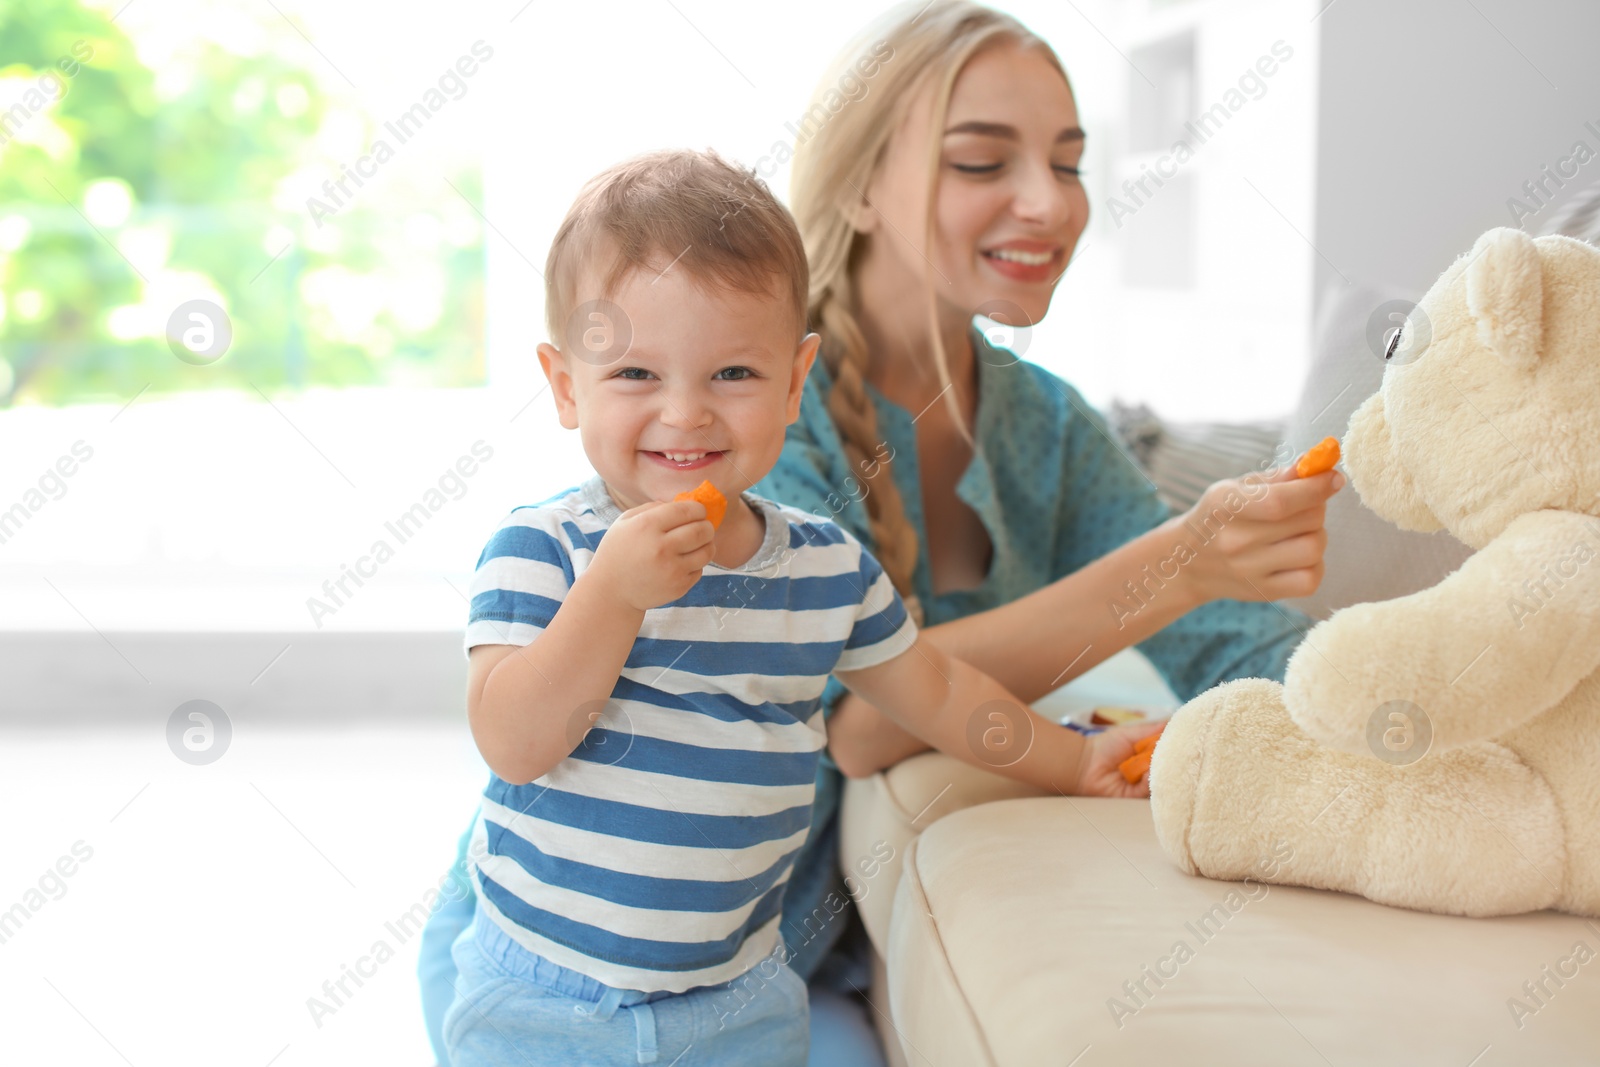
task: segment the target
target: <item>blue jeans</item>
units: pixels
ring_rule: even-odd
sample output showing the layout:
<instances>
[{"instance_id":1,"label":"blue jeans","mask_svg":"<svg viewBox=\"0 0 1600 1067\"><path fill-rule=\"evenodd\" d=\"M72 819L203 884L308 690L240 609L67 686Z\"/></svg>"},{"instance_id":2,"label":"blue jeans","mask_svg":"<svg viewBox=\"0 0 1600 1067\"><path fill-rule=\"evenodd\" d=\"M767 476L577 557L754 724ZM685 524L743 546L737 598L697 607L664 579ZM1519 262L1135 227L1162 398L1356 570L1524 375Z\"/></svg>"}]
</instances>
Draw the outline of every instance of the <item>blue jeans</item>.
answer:
<instances>
[{"instance_id":1,"label":"blue jeans","mask_svg":"<svg viewBox=\"0 0 1600 1067\"><path fill-rule=\"evenodd\" d=\"M803 1067L807 1056L808 1008L805 982L783 962L782 947L742 975L725 983L674 993L617 989L531 953L480 913L451 946L459 975L456 995L442 1022L445 1049L454 1067L499 1067L677 1063L693 1050L693 1063L717 1067L758 1063L772 1067Z\"/></svg>"},{"instance_id":2,"label":"blue jeans","mask_svg":"<svg viewBox=\"0 0 1600 1067\"><path fill-rule=\"evenodd\" d=\"M460 899L444 898L439 909L430 916L421 936L418 970L425 1023L439 1067L452 1067L444 1043L444 1018L456 994L457 965L451 951L453 942L472 922L476 909L476 897L467 895ZM808 991L811 1010L809 1067L882 1067L885 1062L869 1011L856 997L842 995L814 980Z\"/></svg>"}]
</instances>

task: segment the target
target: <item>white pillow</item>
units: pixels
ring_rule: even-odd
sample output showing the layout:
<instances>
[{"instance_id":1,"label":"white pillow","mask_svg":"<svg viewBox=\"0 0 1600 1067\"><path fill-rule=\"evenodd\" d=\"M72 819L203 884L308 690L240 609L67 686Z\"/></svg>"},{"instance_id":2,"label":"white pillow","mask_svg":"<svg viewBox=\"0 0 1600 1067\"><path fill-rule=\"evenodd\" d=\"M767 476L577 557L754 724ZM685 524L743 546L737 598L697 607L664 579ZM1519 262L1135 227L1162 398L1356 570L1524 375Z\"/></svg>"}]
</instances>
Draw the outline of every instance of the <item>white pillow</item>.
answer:
<instances>
[{"instance_id":1,"label":"white pillow","mask_svg":"<svg viewBox=\"0 0 1600 1067\"><path fill-rule=\"evenodd\" d=\"M1177 513L1189 509L1208 486L1219 480L1239 477L1269 465L1283 438L1282 420L1248 423L1164 422L1143 404L1131 405L1113 400L1106 418L1131 455L1155 485L1161 499Z\"/></svg>"}]
</instances>

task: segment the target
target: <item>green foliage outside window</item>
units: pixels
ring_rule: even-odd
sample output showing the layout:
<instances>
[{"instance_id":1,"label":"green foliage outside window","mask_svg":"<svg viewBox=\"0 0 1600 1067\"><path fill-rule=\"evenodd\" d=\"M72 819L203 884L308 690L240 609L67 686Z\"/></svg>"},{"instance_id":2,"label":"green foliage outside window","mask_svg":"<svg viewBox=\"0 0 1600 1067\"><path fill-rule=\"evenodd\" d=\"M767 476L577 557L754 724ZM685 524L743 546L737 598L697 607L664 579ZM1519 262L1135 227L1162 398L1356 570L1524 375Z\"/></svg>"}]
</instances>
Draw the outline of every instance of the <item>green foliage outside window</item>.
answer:
<instances>
[{"instance_id":1,"label":"green foliage outside window","mask_svg":"<svg viewBox=\"0 0 1600 1067\"><path fill-rule=\"evenodd\" d=\"M263 47L242 56L201 38L185 43L181 59L152 70L114 12L91 11L67 0L0 0L0 405L128 399L147 387L154 393L210 388L277 390L313 386L382 385L459 386L483 382L483 231L468 199L482 203L477 168L454 158L419 176L388 172L331 218L315 219L306 210L307 189L340 175L340 162L318 136L334 117L369 140L381 121L329 90L340 79L269 4L256 28ZM190 299L212 299L227 310L234 337L224 358L200 367L175 358L166 338L168 316Z\"/></svg>"}]
</instances>

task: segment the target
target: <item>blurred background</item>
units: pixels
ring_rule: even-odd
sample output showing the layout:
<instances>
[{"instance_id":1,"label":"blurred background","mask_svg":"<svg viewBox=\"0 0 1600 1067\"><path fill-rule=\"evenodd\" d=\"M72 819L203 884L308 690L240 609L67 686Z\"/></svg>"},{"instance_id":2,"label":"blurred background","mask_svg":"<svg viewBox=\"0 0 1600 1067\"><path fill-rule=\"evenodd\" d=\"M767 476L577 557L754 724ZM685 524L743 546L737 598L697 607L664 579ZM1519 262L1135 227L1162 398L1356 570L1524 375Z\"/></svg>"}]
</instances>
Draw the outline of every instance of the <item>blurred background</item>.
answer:
<instances>
[{"instance_id":1,"label":"blurred background","mask_svg":"<svg viewBox=\"0 0 1600 1067\"><path fill-rule=\"evenodd\" d=\"M720 0L526 1L383 9L344 0L0 0L0 760L7 847L0 856L0 1001L8 1006L7 1061L107 1064L431 1062L417 1005L414 941L389 926L436 886L486 776L463 723L465 588L485 539L511 507L545 498L588 474L574 435L559 429L532 349L542 335L542 268L550 237L583 180L619 158L660 146L712 147L751 166L791 134L827 61L879 5L837 0L759 8ZM1352 291L1413 299L1486 227L1515 224L1542 233L1600 173L1600 5L1570 0L1021 0L1004 6L1052 43L1067 65L1088 139L1084 167L1093 217L1048 317L1027 339L1027 356L1074 383L1102 409L1138 407L1173 424L1241 422L1279 426L1306 405L1320 315ZM308 1001L382 940L385 961L333 1015L312 1013ZM183 759L169 725L195 699L217 727L208 763ZM1131 184L1152 171L1168 176L1151 196Z\"/></svg>"}]
</instances>

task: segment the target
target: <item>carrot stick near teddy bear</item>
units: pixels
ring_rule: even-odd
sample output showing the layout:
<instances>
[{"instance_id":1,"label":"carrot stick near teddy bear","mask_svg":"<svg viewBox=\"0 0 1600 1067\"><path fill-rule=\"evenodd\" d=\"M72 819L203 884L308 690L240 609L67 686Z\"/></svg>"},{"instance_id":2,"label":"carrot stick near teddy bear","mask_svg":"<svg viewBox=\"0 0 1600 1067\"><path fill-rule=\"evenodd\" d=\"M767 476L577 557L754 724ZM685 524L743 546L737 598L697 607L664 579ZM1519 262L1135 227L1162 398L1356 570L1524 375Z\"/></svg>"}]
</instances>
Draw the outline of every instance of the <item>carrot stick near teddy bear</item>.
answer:
<instances>
[{"instance_id":1,"label":"carrot stick near teddy bear","mask_svg":"<svg viewBox=\"0 0 1600 1067\"><path fill-rule=\"evenodd\" d=\"M1570 238L1499 228L1486 233L1439 277L1402 328L1430 338L1418 354L1387 366L1380 390L1355 412L1343 440L1344 467L1363 504L1406 530L1445 530L1477 552L1435 587L1389 601L1351 605L1313 627L1288 664L1284 684L1258 679L1235 680L1202 694L1175 712L1152 755L1150 775L1155 832L1169 859L1188 873L1235 881L1244 877L1351 892L1385 904L1474 917L1549 909L1600 916L1600 562L1600 249ZM1265 879L1253 864L1279 840L1295 841L1294 860Z\"/></svg>"}]
</instances>

